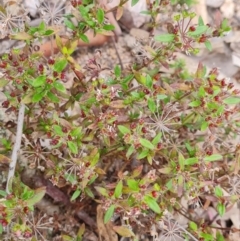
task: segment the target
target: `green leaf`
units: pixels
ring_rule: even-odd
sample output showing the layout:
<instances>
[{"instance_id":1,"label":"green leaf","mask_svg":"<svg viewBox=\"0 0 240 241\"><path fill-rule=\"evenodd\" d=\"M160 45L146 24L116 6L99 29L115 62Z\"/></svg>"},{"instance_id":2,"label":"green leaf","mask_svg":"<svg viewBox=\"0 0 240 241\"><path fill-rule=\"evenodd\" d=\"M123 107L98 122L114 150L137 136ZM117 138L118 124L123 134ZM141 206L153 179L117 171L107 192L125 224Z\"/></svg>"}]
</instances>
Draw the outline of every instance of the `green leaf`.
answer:
<instances>
[{"instance_id":1,"label":"green leaf","mask_svg":"<svg viewBox=\"0 0 240 241\"><path fill-rule=\"evenodd\" d=\"M223 235L218 231L217 230L216 241L225 241L225 239Z\"/></svg>"},{"instance_id":2,"label":"green leaf","mask_svg":"<svg viewBox=\"0 0 240 241\"><path fill-rule=\"evenodd\" d=\"M204 97L206 93L203 87L204 86L201 86L198 91L198 95L200 98ZM202 72L203 72L203 71L202 70ZM203 76L202 75L202 77L203 77ZM200 78L201 78L201 77L200 76Z\"/></svg>"},{"instance_id":3,"label":"green leaf","mask_svg":"<svg viewBox=\"0 0 240 241\"><path fill-rule=\"evenodd\" d=\"M202 34L206 32L208 28L208 26L204 25L200 25L202 26L197 26L195 31L191 32L188 32L189 37L190 36L193 36L194 37Z\"/></svg>"},{"instance_id":4,"label":"green leaf","mask_svg":"<svg viewBox=\"0 0 240 241\"><path fill-rule=\"evenodd\" d=\"M179 152L178 158L181 171L182 170L184 170L185 160L184 156Z\"/></svg>"},{"instance_id":5,"label":"green leaf","mask_svg":"<svg viewBox=\"0 0 240 241\"><path fill-rule=\"evenodd\" d=\"M228 104L236 104L240 103L240 98L238 97L229 97L225 99L224 98L223 103Z\"/></svg>"},{"instance_id":6,"label":"green leaf","mask_svg":"<svg viewBox=\"0 0 240 241\"><path fill-rule=\"evenodd\" d=\"M212 46L210 41L208 40L207 39L204 43L206 47L209 51L212 51Z\"/></svg>"},{"instance_id":7,"label":"green leaf","mask_svg":"<svg viewBox=\"0 0 240 241\"><path fill-rule=\"evenodd\" d=\"M79 34L80 39L84 42L87 43L89 43L89 41L88 37L84 34Z\"/></svg>"},{"instance_id":8,"label":"green leaf","mask_svg":"<svg viewBox=\"0 0 240 241\"><path fill-rule=\"evenodd\" d=\"M72 22L67 19L65 19L64 22L67 27L72 30L75 30L76 28L76 27Z\"/></svg>"},{"instance_id":9,"label":"green leaf","mask_svg":"<svg viewBox=\"0 0 240 241\"><path fill-rule=\"evenodd\" d=\"M62 128L61 127L57 125L53 125L53 129L56 135L63 136Z\"/></svg>"},{"instance_id":10,"label":"green leaf","mask_svg":"<svg viewBox=\"0 0 240 241\"><path fill-rule=\"evenodd\" d=\"M188 165L192 165L196 163L198 163L198 158L194 157L192 158L185 159L185 163L183 164Z\"/></svg>"},{"instance_id":11,"label":"green leaf","mask_svg":"<svg viewBox=\"0 0 240 241\"><path fill-rule=\"evenodd\" d=\"M122 194L123 183L122 180L120 180L117 185L114 192L114 196L117 198L119 198Z\"/></svg>"},{"instance_id":12,"label":"green leaf","mask_svg":"<svg viewBox=\"0 0 240 241\"><path fill-rule=\"evenodd\" d=\"M46 82L46 76L40 75L42 76L39 76L31 82L29 81L32 86L34 87L38 87L43 86Z\"/></svg>"},{"instance_id":13,"label":"green leaf","mask_svg":"<svg viewBox=\"0 0 240 241\"><path fill-rule=\"evenodd\" d=\"M57 95L53 94L50 90L47 94L47 97L54 103L59 103L59 98L55 96Z\"/></svg>"},{"instance_id":14,"label":"green leaf","mask_svg":"<svg viewBox=\"0 0 240 241\"><path fill-rule=\"evenodd\" d=\"M202 78L206 75L207 71L206 66L203 65L202 62L199 62L196 73L195 74L196 78ZM205 97L205 91L203 87L200 87L199 91L201 91L204 95ZM203 90L200 89L203 88Z\"/></svg>"},{"instance_id":15,"label":"green leaf","mask_svg":"<svg viewBox=\"0 0 240 241\"><path fill-rule=\"evenodd\" d=\"M142 146L147 148L151 150L153 150L155 148L153 144L148 140L146 139L140 138L140 140L139 140Z\"/></svg>"},{"instance_id":16,"label":"green leaf","mask_svg":"<svg viewBox=\"0 0 240 241\"><path fill-rule=\"evenodd\" d=\"M148 106L149 110L153 113L155 113L156 109L156 105L155 101L151 98L148 98Z\"/></svg>"},{"instance_id":17,"label":"green leaf","mask_svg":"<svg viewBox=\"0 0 240 241\"><path fill-rule=\"evenodd\" d=\"M41 188L36 188L38 189L34 190L34 194L33 197L29 198L31 199L26 200L27 205L29 206L33 206L40 201L41 201L44 196L46 192L46 187L39 187Z\"/></svg>"},{"instance_id":18,"label":"green leaf","mask_svg":"<svg viewBox=\"0 0 240 241\"><path fill-rule=\"evenodd\" d=\"M182 175L180 175L179 177L178 175L177 182L179 187L182 187L184 183L184 179Z\"/></svg>"},{"instance_id":19,"label":"green leaf","mask_svg":"<svg viewBox=\"0 0 240 241\"><path fill-rule=\"evenodd\" d=\"M0 190L0 196L6 197L7 196L7 192L3 190Z\"/></svg>"},{"instance_id":20,"label":"green leaf","mask_svg":"<svg viewBox=\"0 0 240 241\"><path fill-rule=\"evenodd\" d=\"M79 6L79 10L81 14L81 15L85 17L88 13L90 9L90 8L83 5L81 5Z\"/></svg>"},{"instance_id":21,"label":"green leaf","mask_svg":"<svg viewBox=\"0 0 240 241\"><path fill-rule=\"evenodd\" d=\"M79 197L80 193L81 195L81 190L77 189L77 191L76 189L72 196L70 200L71 201L72 201Z\"/></svg>"},{"instance_id":22,"label":"green leaf","mask_svg":"<svg viewBox=\"0 0 240 241\"><path fill-rule=\"evenodd\" d=\"M58 83L57 81L53 83L54 88L59 91L62 92L66 92L66 90L63 84L59 82Z\"/></svg>"},{"instance_id":23,"label":"green leaf","mask_svg":"<svg viewBox=\"0 0 240 241\"><path fill-rule=\"evenodd\" d=\"M124 135L126 134L130 134L131 132L127 127L120 125L118 125L118 128L120 132Z\"/></svg>"},{"instance_id":24,"label":"green leaf","mask_svg":"<svg viewBox=\"0 0 240 241\"><path fill-rule=\"evenodd\" d=\"M72 137L76 137L81 136L82 132L82 127L78 127L74 129L70 132L70 134Z\"/></svg>"},{"instance_id":25,"label":"green leaf","mask_svg":"<svg viewBox=\"0 0 240 241\"><path fill-rule=\"evenodd\" d=\"M153 210L155 213L160 214L161 212L160 208L156 201L153 197L147 195L147 196L144 197L144 200L145 202L151 210Z\"/></svg>"},{"instance_id":26,"label":"green leaf","mask_svg":"<svg viewBox=\"0 0 240 241\"><path fill-rule=\"evenodd\" d=\"M163 174L170 174L172 171L173 170L169 167L165 167L158 169L159 172Z\"/></svg>"},{"instance_id":27,"label":"green leaf","mask_svg":"<svg viewBox=\"0 0 240 241\"><path fill-rule=\"evenodd\" d=\"M49 36L54 33L54 30L49 29L45 31L43 35L45 36Z\"/></svg>"},{"instance_id":28,"label":"green leaf","mask_svg":"<svg viewBox=\"0 0 240 241\"><path fill-rule=\"evenodd\" d=\"M94 199L95 198L93 193L87 186L84 190L84 191L89 197Z\"/></svg>"},{"instance_id":29,"label":"green leaf","mask_svg":"<svg viewBox=\"0 0 240 241\"><path fill-rule=\"evenodd\" d=\"M119 65L116 65L114 69L114 73L116 77L120 77L121 75L121 69Z\"/></svg>"},{"instance_id":30,"label":"green leaf","mask_svg":"<svg viewBox=\"0 0 240 241\"><path fill-rule=\"evenodd\" d=\"M6 79L0 79L0 88L5 87L10 81Z\"/></svg>"},{"instance_id":31,"label":"green leaf","mask_svg":"<svg viewBox=\"0 0 240 241\"><path fill-rule=\"evenodd\" d=\"M131 0L131 5L132 7L138 3L140 1L138 0Z\"/></svg>"},{"instance_id":32,"label":"green leaf","mask_svg":"<svg viewBox=\"0 0 240 241\"><path fill-rule=\"evenodd\" d=\"M59 59L61 60L57 60L54 65L54 71L58 72L59 73L63 71L66 67L68 62L67 61L66 59Z\"/></svg>"},{"instance_id":33,"label":"green leaf","mask_svg":"<svg viewBox=\"0 0 240 241\"><path fill-rule=\"evenodd\" d=\"M45 29L45 25L46 26L44 21L43 21L39 24L38 29L39 31L43 31Z\"/></svg>"},{"instance_id":34,"label":"green leaf","mask_svg":"<svg viewBox=\"0 0 240 241\"><path fill-rule=\"evenodd\" d=\"M217 210L219 214L221 217L225 214L226 210L226 208L224 204L222 203L218 203L217 206Z\"/></svg>"},{"instance_id":35,"label":"green leaf","mask_svg":"<svg viewBox=\"0 0 240 241\"><path fill-rule=\"evenodd\" d=\"M168 187L168 190L171 190L173 186L173 180L171 179L169 180L168 181L166 184L167 189Z\"/></svg>"},{"instance_id":36,"label":"green leaf","mask_svg":"<svg viewBox=\"0 0 240 241\"><path fill-rule=\"evenodd\" d=\"M102 9L98 9L97 12L97 17L98 23L102 24L104 20L104 11Z\"/></svg>"},{"instance_id":37,"label":"green leaf","mask_svg":"<svg viewBox=\"0 0 240 241\"><path fill-rule=\"evenodd\" d=\"M197 231L198 229L198 227L196 223L191 221L190 220L189 225L190 229L194 231Z\"/></svg>"},{"instance_id":38,"label":"green leaf","mask_svg":"<svg viewBox=\"0 0 240 241\"><path fill-rule=\"evenodd\" d=\"M146 85L148 88L152 88L153 82L153 81L150 75L146 75Z\"/></svg>"},{"instance_id":39,"label":"green leaf","mask_svg":"<svg viewBox=\"0 0 240 241\"><path fill-rule=\"evenodd\" d=\"M104 30L111 31L115 29L116 28L112 25L104 25L103 28Z\"/></svg>"},{"instance_id":40,"label":"green leaf","mask_svg":"<svg viewBox=\"0 0 240 241\"><path fill-rule=\"evenodd\" d=\"M198 21L198 26L204 26L204 22L201 16L199 16Z\"/></svg>"},{"instance_id":41,"label":"green leaf","mask_svg":"<svg viewBox=\"0 0 240 241\"><path fill-rule=\"evenodd\" d=\"M189 106L193 107L197 107L201 105L201 101L200 100L196 100L191 102L190 101Z\"/></svg>"},{"instance_id":42,"label":"green leaf","mask_svg":"<svg viewBox=\"0 0 240 241\"><path fill-rule=\"evenodd\" d=\"M168 43L173 41L175 37L175 35L173 34L160 34L162 35L158 35L154 37L155 40L161 42Z\"/></svg>"},{"instance_id":43,"label":"green leaf","mask_svg":"<svg viewBox=\"0 0 240 241\"><path fill-rule=\"evenodd\" d=\"M213 155L205 157L204 160L205 161L218 161L223 159L223 156L219 154L213 154Z\"/></svg>"},{"instance_id":44,"label":"green leaf","mask_svg":"<svg viewBox=\"0 0 240 241\"><path fill-rule=\"evenodd\" d=\"M136 169L134 169L131 176L133 177L137 177L138 176L142 173L143 165L138 166Z\"/></svg>"},{"instance_id":45,"label":"green leaf","mask_svg":"<svg viewBox=\"0 0 240 241\"><path fill-rule=\"evenodd\" d=\"M147 160L150 165L152 165L153 156L150 154L147 155Z\"/></svg>"},{"instance_id":46,"label":"green leaf","mask_svg":"<svg viewBox=\"0 0 240 241\"><path fill-rule=\"evenodd\" d=\"M129 158L133 153L135 149L133 145L131 145L128 149L126 155L127 158Z\"/></svg>"},{"instance_id":47,"label":"green leaf","mask_svg":"<svg viewBox=\"0 0 240 241\"><path fill-rule=\"evenodd\" d=\"M100 154L96 148L93 152L94 153L90 155L91 161L90 160L91 164L90 166L92 167L94 166L98 163L100 155Z\"/></svg>"},{"instance_id":48,"label":"green leaf","mask_svg":"<svg viewBox=\"0 0 240 241\"><path fill-rule=\"evenodd\" d=\"M201 125L201 131L205 131L208 127L209 126L208 122L204 121L203 121Z\"/></svg>"},{"instance_id":49,"label":"green leaf","mask_svg":"<svg viewBox=\"0 0 240 241\"><path fill-rule=\"evenodd\" d=\"M106 212L104 216L104 222L105 224L110 221L114 213L115 207L115 205L111 205Z\"/></svg>"},{"instance_id":50,"label":"green leaf","mask_svg":"<svg viewBox=\"0 0 240 241\"><path fill-rule=\"evenodd\" d=\"M77 154L78 153L78 149L77 145L73 142L72 141L68 141L67 143L70 150L73 154Z\"/></svg>"},{"instance_id":51,"label":"green leaf","mask_svg":"<svg viewBox=\"0 0 240 241\"><path fill-rule=\"evenodd\" d=\"M160 141L162 136L162 132L161 132L157 134L152 141L152 143L155 147Z\"/></svg>"},{"instance_id":52,"label":"green leaf","mask_svg":"<svg viewBox=\"0 0 240 241\"><path fill-rule=\"evenodd\" d=\"M75 241L82 241L82 237L84 233L86 228L85 227L85 223L82 223L79 229L78 228L77 236L77 240Z\"/></svg>"},{"instance_id":53,"label":"green leaf","mask_svg":"<svg viewBox=\"0 0 240 241\"><path fill-rule=\"evenodd\" d=\"M204 238L204 241L214 241L214 238L212 234L201 232L200 235L200 237Z\"/></svg>"},{"instance_id":54,"label":"green leaf","mask_svg":"<svg viewBox=\"0 0 240 241\"><path fill-rule=\"evenodd\" d=\"M162 95L157 95L157 99L160 100L166 99L168 96L166 95L160 94Z\"/></svg>"},{"instance_id":55,"label":"green leaf","mask_svg":"<svg viewBox=\"0 0 240 241\"><path fill-rule=\"evenodd\" d=\"M151 12L149 11L141 11L140 14L151 15Z\"/></svg>"},{"instance_id":56,"label":"green leaf","mask_svg":"<svg viewBox=\"0 0 240 241\"><path fill-rule=\"evenodd\" d=\"M35 102L39 102L45 95L45 92L43 91L39 93L35 93L32 98L32 102L37 103Z\"/></svg>"},{"instance_id":57,"label":"green leaf","mask_svg":"<svg viewBox=\"0 0 240 241\"><path fill-rule=\"evenodd\" d=\"M104 188L103 187L99 187L95 186L95 188L97 191L98 192L103 196L108 197L109 195L108 196L108 191Z\"/></svg>"},{"instance_id":58,"label":"green leaf","mask_svg":"<svg viewBox=\"0 0 240 241\"><path fill-rule=\"evenodd\" d=\"M226 19L224 19L221 24L221 29L225 31L228 31L232 28L229 27L228 20Z\"/></svg>"},{"instance_id":59,"label":"green leaf","mask_svg":"<svg viewBox=\"0 0 240 241\"><path fill-rule=\"evenodd\" d=\"M220 186L216 186L214 190L215 195L218 197L222 197L223 196L223 192Z\"/></svg>"},{"instance_id":60,"label":"green leaf","mask_svg":"<svg viewBox=\"0 0 240 241\"><path fill-rule=\"evenodd\" d=\"M146 157L147 157L147 156L149 153L149 149L146 149L142 151L142 153L141 151L137 157L137 159L142 159Z\"/></svg>"},{"instance_id":61,"label":"green leaf","mask_svg":"<svg viewBox=\"0 0 240 241\"><path fill-rule=\"evenodd\" d=\"M132 190L135 191L139 191L139 185L138 181L137 181L133 179L128 179L127 182L128 187Z\"/></svg>"},{"instance_id":62,"label":"green leaf","mask_svg":"<svg viewBox=\"0 0 240 241\"><path fill-rule=\"evenodd\" d=\"M145 86L146 86L146 77L138 72L136 72L138 71L134 72L134 76L137 82Z\"/></svg>"},{"instance_id":63,"label":"green leaf","mask_svg":"<svg viewBox=\"0 0 240 241\"><path fill-rule=\"evenodd\" d=\"M124 237L134 237L135 235L130 229L125 226L113 226L113 230L121 236Z\"/></svg>"}]
</instances>

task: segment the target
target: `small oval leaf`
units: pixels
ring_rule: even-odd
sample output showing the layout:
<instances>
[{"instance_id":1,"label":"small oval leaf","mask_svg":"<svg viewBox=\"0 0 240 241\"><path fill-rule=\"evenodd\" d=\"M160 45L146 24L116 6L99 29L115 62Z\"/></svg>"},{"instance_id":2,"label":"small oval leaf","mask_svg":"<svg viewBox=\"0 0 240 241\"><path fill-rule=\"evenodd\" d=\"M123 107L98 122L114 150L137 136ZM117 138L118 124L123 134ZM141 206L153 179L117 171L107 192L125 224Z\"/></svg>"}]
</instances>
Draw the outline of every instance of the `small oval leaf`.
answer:
<instances>
[{"instance_id":1,"label":"small oval leaf","mask_svg":"<svg viewBox=\"0 0 240 241\"><path fill-rule=\"evenodd\" d=\"M123 226L113 226L113 230L121 236L124 237L131 237L135 236L133 232L128 228Z\"/></svg>"},{"instance_id":2,"label":"small oval leaf","mask_svg":"<svg viewBox=\"0 0 240 241\"><path fill-rule=\"evenodd\" d=\"M80 193L81 195L81 190L77 189L77 191L76 189L71 198L71 201L75 200L78 196L79 198Z\"/></svg>"},{"instance_id":3,"label":"small oval leaf","mask_svg":"<svg viewBox=\"0 0 240 241\"><path fill-rule=\"evenodd\" d=\"M218 154L213 154L213 155L205 157L204 160L205 161L217 161L222 160L223 156L222 158L222 155Z\"/></svg>"},{"instance_id":4,"label":"small oval leaf","mask_svg":"<svg viewBox=\"0 0 240 241\"><path fill-rule=\"evenodd\" d=\"M175 37L175 35L173 34L160 34L162 35L158 35L154 37L155 40L159 42L168 43L173 41Z\"/></svg>"},{"instance_id":5,"label":"small oval leaf","mask_svg":"<svg viewBox=\"0 0 240 241\"><path fill-rule=\"evenodd\" d=\"M161 211L159 206L154 198L150 196L146 196L145 195L144 200L150 209L154 211L155 213L160 214Z\"/></svg>"},{"instance_id":6,"label":"small oval leaf","mask_svg":"<svg viewBox=\"0 0 240 241\"><path fill-rule=\"evenodd\" d=\"M240 103L240 98L238 97L229 97L225 99L224 98L223 103L228 104L236 104Z\"/></svg>"},{"instance_id":7,"label":"small oval leaf","mask_svg":"<svg viewBox=\"0 0 240 241\"><path fill-rule=\"evenodd\" d=\"M148 140L146 139L140 138L140 141L141 145L151 150L155 149L154 148L154 145Z\"/></svg>"},{"instance_id":8,"label":"small oval leaf","mask_svg":"<svg viewBox=\"0 0 240 241\"><path fill-rule=\"evenodd\" d=\"M104 222L105 224L110 221L114 213L115 207L115 205L111 205L106 212L104 216Z\"/></svg>"}]
</instances>

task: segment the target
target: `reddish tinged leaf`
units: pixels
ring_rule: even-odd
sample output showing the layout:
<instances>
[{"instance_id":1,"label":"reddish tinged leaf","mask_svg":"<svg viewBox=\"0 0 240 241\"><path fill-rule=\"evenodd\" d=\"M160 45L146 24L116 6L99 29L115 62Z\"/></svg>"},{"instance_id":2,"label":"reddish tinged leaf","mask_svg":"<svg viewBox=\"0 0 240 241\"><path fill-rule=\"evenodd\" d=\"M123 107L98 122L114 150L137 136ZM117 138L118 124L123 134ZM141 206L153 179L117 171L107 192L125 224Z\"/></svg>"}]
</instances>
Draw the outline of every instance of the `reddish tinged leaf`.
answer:
<instances>
[{"instance_id":1,"label":"reddish tinged leaf","mask_svg":"<svg viewBox=\"0 0 240 241\"><path fill-rule=\"evenodd\" d=\"M45 186L46 188L46 194L50 196L54 201L55 202L60 203L66 205L69 203L69 199L67 195L60 190L57 186L54 186L50 180L47 180L40 176L35 176L33 179L33 181L35 185L35 187L41 187Z\"/></svg>"},{"instance_id":2,"label":"reddish tinged leaf","mask_svg":"<svg viewBox=\"0 0 240 241\"><path fill-rule=\"evenodd\" d=\"M163 61L160 60L160 63L167 69L169 69L169 64L167 62Z\"/></svg>"},{"instance_id":3,"label":"reddish tinged leaf","mask_svg":"<svg viewBox=\"0 0 240 241\"><path fill-rule=\"evenodd\" d=\"M135 170L134 168L132 176L133 178L138 176L142 173L143 165L138 166Z\"/></svg>"},{"instance_id":4,"label":"reddish tinged leaf","mask_svg":"<svg viewBox=\"0 0 240 241\"><path fill-rule=\"evenodd\" d=\"M203 78L206 72L206 69L204 65L200 62L199 62L197 70L195 74L196 79L197 78L201 78L199 79Z\"/></svg>"},{"instance_id":5,"label":"reddish tinged leaf","mask_svg":"<svg viewBox=\"0 0 240 241\"><path fill-rule=\"evenodd\" d=\"M167 23L167 27L168 33L173 34L175 29L174 28L174 27L172 23Z\"/></svg>"},{"instance_id":6,"label":"reddish tinged leaf","mask_svg":"<svg viewBox=\"0 0 240 241\"><path fill-rule=\"evenodd\" d=\"M125 105L123 100L117 100L110 102L109 106L113 108L119 109L124 108L126 108L126 105Z\"/></svg>"},{"instance_id":7,"label":"reddish tinged leaf","mask_svg":"<svg viewBox=\"0 0 240 241\"><path fill-rule=\"evenodd\" d=\"M73 68L73 70L78 79L78 80L82 81L85 77L83 73L82 72L77 70L78 69Z\"/></svg>"},{"instance_id":8,"label":"reddish tinged leaf","mask_svg":"<svg viewBox=\"0 0 240 241\"><path fill-rule=\"evenodd\" d=\"M11 159L5 156L0 154L0 164L9 164L11 161Z\"/></svg>"},{"instance_id":9,"label":"reddish tinged leaf","mask_svg":"<svg viewBox=\"0 0 240 241\"><path fill-rule=\"evenodd\" d=\"M215 202L219 199L215 196L211 195L207 195L206 194L205 199L213 202Z\"/></svg>"},{"instance_id":10,"label":"reddish tinged leaf","mask_svg":"<svg viewBox=\"0 0 240 241\"><path fill-rule=\"evenodd\" d=\"M218 28L222 25L221 24L223 18L221 13L218 9L216 12L215 10L214 19L214 20L216 28Z\"/></svg>"}]
</instances>

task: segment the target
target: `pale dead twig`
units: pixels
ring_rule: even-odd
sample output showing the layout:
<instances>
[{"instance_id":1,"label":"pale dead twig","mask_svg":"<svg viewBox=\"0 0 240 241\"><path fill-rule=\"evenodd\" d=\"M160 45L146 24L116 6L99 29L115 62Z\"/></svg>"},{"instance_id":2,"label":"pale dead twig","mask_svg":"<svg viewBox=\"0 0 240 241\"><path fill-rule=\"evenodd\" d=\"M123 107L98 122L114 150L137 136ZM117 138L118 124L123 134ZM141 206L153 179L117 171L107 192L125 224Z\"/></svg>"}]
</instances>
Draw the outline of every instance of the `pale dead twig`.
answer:
<instances>
[{"instance_id":1,"label":"pale dead twig","mask_svg":"<svg viewBox=\"0 0 240 241\"><path fill-rule=\"evenodd\" d=\"M11 185L12 179L14 176L16 164L17 163L18 153L20 149L21 145L22 133L24 120L25 104L21 104L20 107L18 115L17 126L17 130L16 137L13 149L11 158L11 162L9 166L9 171L7 181L6 192L9 194L11 191Z\"/></svg>"}]
</instances>

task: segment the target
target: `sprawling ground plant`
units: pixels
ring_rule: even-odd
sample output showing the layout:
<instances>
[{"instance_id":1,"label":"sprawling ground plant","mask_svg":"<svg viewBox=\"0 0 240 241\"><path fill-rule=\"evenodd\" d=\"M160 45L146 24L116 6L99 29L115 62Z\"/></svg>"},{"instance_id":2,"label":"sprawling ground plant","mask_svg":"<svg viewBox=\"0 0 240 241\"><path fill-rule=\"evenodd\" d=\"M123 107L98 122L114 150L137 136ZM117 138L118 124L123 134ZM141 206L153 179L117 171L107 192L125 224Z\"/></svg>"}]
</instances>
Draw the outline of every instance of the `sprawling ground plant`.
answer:
<instances>
[{"instance_id":1,"label":"sprawling ground plant","mask_svg":"<svg viewBox=\"0 0 240 241\"><path fill-rule=\"evenodd\" d=\"M136 61L124 69L117 65L112 69L103 69L99 63L102 51L97 51L93 57L81 65L71 56L77 45L78 39L88 42L86 31L90 30L96 33L111 35L114 28L105 16L106 10L92 1L72 1L72 14L61 16L61 6L54 6L54 12L49 4L43 4L43 20L37 27L32 27L27 24L19 26L18 18L13 18L13 22L6 23L5 36L26 42L23 48L13 49L1 57L0 64L1 77L0 87L6 98L1 104L7 114L15 116L11 121L0 123L6 134L0 142L0 161L7 164L19 136L19 119L23 118L22 134L17 152L18 162L17 167L10 165L10 170L16 168L15 177L8 176L6 191L1 190L0 211L0 232L4 239L15 240L50 240L54 237L46 230L53 221L49 217L41 226L41 221L47 217L34 206L47 194L55 201L60 201L69 208L76 203L91 199L99 205L104 214L104 223L113 222L112 230L121 236L137 241L142 234L144 238L152 236L152 240L225 240L230 230L218 228L212 224L239 200L239 171L240 167L238 138L240 121L240 91L228 80L219 78L219 70L215 68L209 71L200 62L194 74L175 53L197 54L199 50L197 46L204 44L211 51L211 37L219 37L229 30L226 19L214 27L204 23L200 17L197 24L191 23L196 14L182 7L172 18L161 24L164 34L155 34L155 30L159 28L158 14L167 11L173 7L169 1L155 1L149 4L146 12L151 18L150 25L151 33L149 38L137 43L141 49L136 56ZM57 46L60 52L49 57L43 56L35 42L50 38ZM59 24L61 18L72 34L67 42L62 39L55 24ZM84 240L84 225L75 235L62 233L63 240ZM216 215L196 215L195 210L207 210L214 208ZM187 221L185 226L177 222L177 217L182 215ZM117 17L121 17L123 1L117 7ZM65 198L58 197L60 190L66 190ZM1 8L0 17L10 13ZM133 6L138 1L132 1Z\"/></svg>"}]
</instances>

